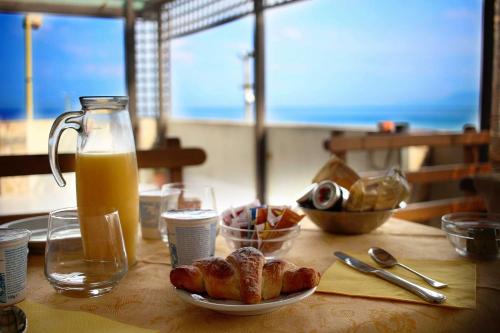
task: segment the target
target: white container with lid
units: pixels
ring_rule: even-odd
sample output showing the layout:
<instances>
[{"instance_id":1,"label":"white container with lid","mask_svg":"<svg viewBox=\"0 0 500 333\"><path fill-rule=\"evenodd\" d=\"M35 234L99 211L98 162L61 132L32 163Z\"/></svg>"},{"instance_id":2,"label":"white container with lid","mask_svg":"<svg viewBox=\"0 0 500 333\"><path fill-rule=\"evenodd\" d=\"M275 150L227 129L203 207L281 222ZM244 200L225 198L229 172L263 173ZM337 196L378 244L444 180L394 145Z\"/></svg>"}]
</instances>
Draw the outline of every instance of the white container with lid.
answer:
<instances>
[{"instance_id":1,"label":"white container with lid","mask_svg":"<svg viewBox=\"0 0 500 333\"><path fill-rule=\"evenodd\" d=\"M142 237L145 239L161 239L161 233L160 235L159 225L161 202L161 190L150 190L148 191L144 191L140 193L140 220Z\"/></svg>"},{"instance_id":2,"label":"white container with lid","mask_svg":"<svg viewBox=\"0 0 500 333\"><path fill-rule=\"evenodd\" d=\"M168 211L162 214L161 217L166 226L172 266L175 267L179 265L190 265L194 260L214 256L215 250L215 239L216 239L219 216L215 210L189 209L179 210Z\"/></svg>"},{"instance_id":3,"label":"white container with lid","mask_svg":"<svg viewBox=\"0 0 500 333\"><path fill-rule=\"evenodd\" d=\"M0 229L0 307L13 305L25 299L26 289L27 262L28 248L28 242L32 231L25 229Z\"/></svg>"}]
</instances>

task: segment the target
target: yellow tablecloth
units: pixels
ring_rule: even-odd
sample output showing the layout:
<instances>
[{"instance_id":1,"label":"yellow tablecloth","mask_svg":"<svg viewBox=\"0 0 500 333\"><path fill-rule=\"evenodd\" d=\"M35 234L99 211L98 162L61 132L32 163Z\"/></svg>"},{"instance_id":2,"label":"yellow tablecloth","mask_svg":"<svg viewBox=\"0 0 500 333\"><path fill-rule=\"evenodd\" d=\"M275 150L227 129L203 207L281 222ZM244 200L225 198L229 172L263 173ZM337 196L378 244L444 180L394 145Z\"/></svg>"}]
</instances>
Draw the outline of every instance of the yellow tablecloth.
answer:
<instances>
[{"instance_id":1,"label":"yellow tablecloth","mask_svg":"<svg viewBox=\"0 0 500 333\"><path fill-rule=\"evenodd\" d=\"M56 294L43 275L43 255L29 255L27 299L58 309L84 311L123 323L164 332L372 332L491 331L497 330L500 326L500 261L477 263L477 309L455 309L385 300L317 293L303 301L260 316L240 317L221 314L184 303L175 294L169 281L170 266L165 263L169 252L160 241L141 241L138 249L140 260L112 293L98 298L88 299L75 299ZM344 236L328 234L316 229L307 219L303 224L303 229L293 248L285 257L301 266L313 266L323 274L334 261L333 252L338 250L350 253L365 253L370 246L379 246L403 258L451 260L465 260L458 256L440 230L396 219L392 219L370 234L355 236ZM217 240L216 255L224 256L231 252L219 236Z\"/></svg>"},{"instance_id":2,"label":"yellow tablecloth","mask_svg":"<svg viewBox=\"0 0 500 333\"><path fill-rule=\"evenodd\" d=\"M154 333L158 331L154 330L149 330L130 325L125 324L97 315L82 311L72 311L56 309L45 305L26 300L16 305L24 311L28 319L27 326L29 332L60 332L83 333L87 332L98 333L120 332L121 333Z\"/></svg>"}]
</instances>

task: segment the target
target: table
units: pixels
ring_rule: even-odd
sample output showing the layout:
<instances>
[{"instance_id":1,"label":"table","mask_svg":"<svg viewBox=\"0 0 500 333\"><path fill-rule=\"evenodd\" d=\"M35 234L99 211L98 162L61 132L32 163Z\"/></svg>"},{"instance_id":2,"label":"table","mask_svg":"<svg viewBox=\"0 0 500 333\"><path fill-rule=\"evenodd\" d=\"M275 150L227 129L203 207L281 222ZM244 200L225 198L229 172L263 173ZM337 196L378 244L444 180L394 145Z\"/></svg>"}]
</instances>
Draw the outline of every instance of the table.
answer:
<instances>
[{"instance_id":1,"label":"table","mask_svg":"<svg viewBox=\"0 0 500 333\"><path fill-rule=\"evenodd\" d=\"M27 299L61 309L86 311L121 322L145 328L157 329L163 332L370 332L431 332L438 331L461 332L491 332L500 330L500 261L477 262L477 306L476 310L442 308L435 306L317 293L303 301L260 316L239 317L221 314L184 303L175 294L169 280L170 266L166 264L169 253L161 241L149 241L141 240L138 249L138 262L113 292L98 298L87 299L71 298L56 294L43 275L43 255L29 255ZM311 266L323 273L334 261L333 251L340 250L353 253L365 251L372 246L383 247L403 258L460 259L441 230L393 218L378 229L369 234L350 236L327 234L318 229L307 219L303 223L302 231L293 248L285 257L301 266ZM230 252L222 239L218 236L215 255L224 256Z\"/></svg>"}]
</instances>

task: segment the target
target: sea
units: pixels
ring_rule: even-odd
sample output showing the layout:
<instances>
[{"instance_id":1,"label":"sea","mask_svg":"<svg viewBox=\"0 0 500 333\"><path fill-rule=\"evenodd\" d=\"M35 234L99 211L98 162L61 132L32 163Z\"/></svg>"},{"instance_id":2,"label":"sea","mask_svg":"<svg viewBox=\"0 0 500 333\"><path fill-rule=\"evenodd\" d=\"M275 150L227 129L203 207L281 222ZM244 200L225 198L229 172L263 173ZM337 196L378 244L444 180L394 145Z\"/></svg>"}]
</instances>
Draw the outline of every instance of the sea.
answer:
<instances>
[{"instance_id":1,"label":"sea","mask_svg":"<svg viewBox=\"0 0 500 333\"><path fill-rule=\"evenodd\" d=\"M410 129L428 129L461 130L465 124L471 124L477 127L479 123L479 108L475 105L408 105L400 106L333 106L329 107L323 106L291 106L267 107L266 114L266 122L274 124L309 124L313 125L367 127L375 126L382 121L393 121L397 123L406 123ZM191 107L173 112L173 117L185 119L220 119L240 121L244 119L244 109L237 107Z\"/></svg>"},{"instance_id":2,"label":"sea","mask_svg":"<svg viewBox=\"0 0 500 333\"><path fill-rule=\"evenodd\" d=\"M397 123L406 123L410 129L427 129L460 130L466 124L479 125L479 111L477 105L391 105L389 106L268 106L266 112L266 122L270 124L304 124L329 126L362 127L371 127L382 121L393 121ZM176 109L172 112L172 118L183 119L216 120L233 121L237 122L245 120L245 111L243 106L214 106L204 107L195 106ZM25 111L21 108L0 108L0 120L25 119ZM64 111L59 108L51 107L35 110L34 115L35 119L48 119L55 118ZM141 116L151 116L146 113Z\"/></svg>"}]
</instances>

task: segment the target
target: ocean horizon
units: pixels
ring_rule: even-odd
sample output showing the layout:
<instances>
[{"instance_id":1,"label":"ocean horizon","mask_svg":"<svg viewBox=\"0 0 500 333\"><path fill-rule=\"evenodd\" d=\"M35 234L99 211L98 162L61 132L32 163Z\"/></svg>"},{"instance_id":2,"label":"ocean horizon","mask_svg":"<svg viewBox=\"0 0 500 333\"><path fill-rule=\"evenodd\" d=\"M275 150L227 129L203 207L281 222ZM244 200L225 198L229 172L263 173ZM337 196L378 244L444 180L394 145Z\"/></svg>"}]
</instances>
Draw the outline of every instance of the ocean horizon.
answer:
<instances>
[{"instance_id":1,"label":"ocean horizon","mask_svg":"<svg viewBox=\"0 0 500 333\"><path fill-rule=\"evenodd\" d=\"M434 129L461 130L464 124L479 125L479 112L477 105L392 105L390 106L267 106L266 122L271 123L325 125L340 126L376 126L379 121L391 121L408 123L411 129ZM194 106L175 109L172 113L173 119L187 119L245 121L245 111L243 106L221 106L199 107ZM0 120L16 120L25 119L25 113L23 108L0 108ZM65 111L61 108L49 107L34 111L34 119L53 119Z\"/></svg>"}]
</instances>

